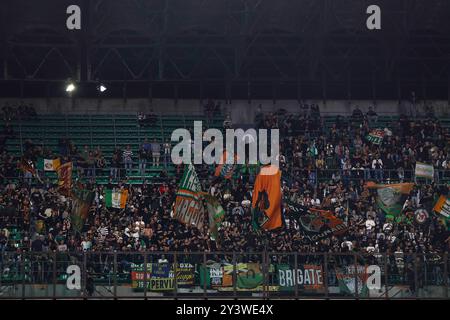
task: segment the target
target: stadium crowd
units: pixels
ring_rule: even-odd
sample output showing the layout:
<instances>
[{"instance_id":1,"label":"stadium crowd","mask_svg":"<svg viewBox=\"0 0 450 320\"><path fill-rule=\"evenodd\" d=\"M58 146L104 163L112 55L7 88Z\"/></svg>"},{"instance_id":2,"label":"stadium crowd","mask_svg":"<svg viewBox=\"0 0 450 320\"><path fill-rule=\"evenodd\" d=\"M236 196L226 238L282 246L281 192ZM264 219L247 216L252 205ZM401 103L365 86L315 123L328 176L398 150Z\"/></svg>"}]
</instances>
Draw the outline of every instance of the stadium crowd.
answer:
<instances>
[{"instance_id":1,"label":"stadium crowd","mask_svg":"<svg viewBox=\"0 0 450 320\"><path fill-rule=\"evenodd\" d=\"M167 165L168 141L161 145L151 138L145 141L136 156L127 145L123 150L117 149L111 159L105 159L100 148L91 151L87 146L79 151L68 139L61 139L57 154L65 161L73 161L85 188L96 193L82 232L74 232L70 219L72 201L57 192L57 186L47 179L38 181L30 175L23 177L18 168L19 159L12 158L2 144L1 162L0 217L0 251L50 251L65 252L88 251L102 252L111 251L157 251L212 252L217 250L243 252L268 250L278 252L358 252L374 256L378 253L390 253L398 255L417 253L440 255L450 249L450 234L447 227L431 210L439 194L448 195L449 186L438 182L448 177L450 166L450 151L447 131L439 125L439 121L432 117L419 121L401 115L398 127L385 129L386 136L379 146L366 142L365 137L370 132L369 124L377 121L377 114L371 109L365 115L357 107L350 118L337 116L331 130L325 131L318 105L304 107L298 116L282 112L256 114L255 122L258 128L279 128L282 136L280 159L283 199L303 207L312 207L330 210L348 226L348 232L313 242L307 241L286 205L283 209L285 225L279 230L257 234L252 229L251 201L253 185L257 172L256 166L244 165L237 168L231 180L213 178L213 166L196 166L203 188L219 199L226 212L218 241L210 240L207 223L202 231L172 219L171 213L182 169L178 166L173 177L163 170L160 178L161 184L147 181L141 185L130 184L127 175L133 170L144 170L142 159L152 159L152 166L158 166L160 156ZM376 204L376 192L367 189L365 182L372 180L380 183L412 181L414 166L417 161L434 164L436 175L434 182L424 181L417 183L404 205L405 212L421 208L430 212L427 223L421 224L388 221ZM108 208L105 204L105 189L128 189L128 200L125 209ZM34 161L41 156L50 156L53 152L27 141L24 146L24 158ZM109 170L110 178L107 184L96 184L96 170ZM9 226L15 226L23 232L20 246L10 238ZM12 183L8 177L21 177L18 183Z\"/></svg>"}]
</instances>

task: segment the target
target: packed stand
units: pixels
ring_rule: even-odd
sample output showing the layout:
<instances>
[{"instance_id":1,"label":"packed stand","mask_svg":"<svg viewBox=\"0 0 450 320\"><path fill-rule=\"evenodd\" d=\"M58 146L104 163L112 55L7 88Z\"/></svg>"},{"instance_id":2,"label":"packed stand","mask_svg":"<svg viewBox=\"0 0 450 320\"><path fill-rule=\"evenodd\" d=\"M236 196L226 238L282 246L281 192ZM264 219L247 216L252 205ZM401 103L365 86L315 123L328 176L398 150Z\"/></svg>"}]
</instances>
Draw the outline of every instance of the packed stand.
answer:
<instances>
[{"instance_id":1,"label":"packed stand","mask_svg":"<svg viewBox=\"0 0 450 320\"><path fill-rule=\"evenodd\" d=\"M159 143L152 139L146 139L136 156L128 146L115 151L111 159L105 159L100 149L89 150L87 146L79 150L67 139L61 139L57 154L63 158L62 162L74 161L85 188L95 192L95 197L81 232L75 232L71 225L70 214L73 200L57 193L57 187L47 179L37 180L28 175L15 184L6 177L19 176L19 160L11 157L4 151L2 155L2 182L0 202L1 213L0 251L13 251L99 252L120 251L154 251L212 252L217 250L243 252L267 250L277 252L356 252L374 256L379 253L423 253L440 255L450 249L449 232L432 212L432 206L438 194L448 195L449 187L438 182L449 174L450 163L447 133L436 119L412 120L402 114L399 127L387 129L386 137L380 146L371 145L364 140L377 116L373 109L364 115L358 107L349 119L338 115L330 130L326 130L317 105L302 106L298 116L282 111L264 114L259 111L254 124L260 128L280 128L282 137L280 160L282 171L282 190L284 200L306 207L314 207L329 210L346 223L348 230L345 234L331 237L312 243L303 236L287 207L283 208L285 224L280 230L258 234L252 230L251 204L253 185L258 170L252 165L239 166L231 180L213 178L214 167L205 165L196 167L204 189L219 199L226 212L218 241L211 241L207 225L203 231L183 224L172 218L172 207L183 168L178 166L173 177L163 170L160 183L148 181L141 185L129 184L126 171L132 168L134 158L139 160L139 170L144 170L148 160L154 167L166 162L170 149L168 142ZM416 161L432 162L436 169L436 183L419 182L408 197L404 210L424 208L430 212L430 223L421 226L387 221L384 214L376 205L376 192L367 188L365 182L371 179L380 183L409 181ZM105 204L105 190L114 188L127 189L129 196L125 209L108 208ZM50 151L27 140L24 145L24 158L34 161L39 157L52 155ZM96 184L95 173L98 169L109 170L110 180L106 185ZM22 231L21 241L12 241L9 229L12 225Z\"/></svg>"}]
</instances>

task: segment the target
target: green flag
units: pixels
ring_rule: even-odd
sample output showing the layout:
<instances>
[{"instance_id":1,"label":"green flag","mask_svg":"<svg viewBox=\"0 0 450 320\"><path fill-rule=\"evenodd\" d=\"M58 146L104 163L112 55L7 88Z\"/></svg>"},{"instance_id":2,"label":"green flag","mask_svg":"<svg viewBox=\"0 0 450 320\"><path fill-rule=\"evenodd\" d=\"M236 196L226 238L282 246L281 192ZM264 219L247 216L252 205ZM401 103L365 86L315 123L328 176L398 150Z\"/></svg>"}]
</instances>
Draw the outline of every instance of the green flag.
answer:
<instances>
[{"instance_id":1,"label":"green flag","mask_svg":"<svg viewBox=\"0 0 450 320\"><path fill-rule=\"evenodd\" d=\"M78 187L74 187L72 191L72 195L73 199L71 215L72 224L75 230L80 231L82 230L83 224L88 215L90 207L95 196L94 192L84 189Z\"/></svg>"},{"instance_id":2,"label":"green flag","mask_svg":"<svg viewBox=\"0 0 450 320\"><path fill-rule=\"evenodd\" d=\"M207 208L209 219L209 228L212 240L218 240L218 230L220 227L223 220L224 220L225 214L224 210L217 199L211 195L207 193L202 193L206 201Z\"/></svg>"},{"instance_id":3,"label":"green flag","mask_svg":"<svg viewBox=\"0 0 450 320\"><path fill-rule=\"evenodd\" d=\"M380 129L374 129L376 130L372 130L367 136L366 139L370 142L377 145L380 145L384 138L385 134L384 130Z\"/></svg>"},{"instance_id":4,"label":"green flag","mask_svg":"<svg viewBox=\"0 0 450 320\"><path fill-rule=\"evenodd\" d=\"M367 183L368 188L377 188L377 204L386 214L386 218L394 219L398 217L402 211L403 205L407 197L415 185L412 183L386 184L381 184Z\"/></svg>"}]
</instances>

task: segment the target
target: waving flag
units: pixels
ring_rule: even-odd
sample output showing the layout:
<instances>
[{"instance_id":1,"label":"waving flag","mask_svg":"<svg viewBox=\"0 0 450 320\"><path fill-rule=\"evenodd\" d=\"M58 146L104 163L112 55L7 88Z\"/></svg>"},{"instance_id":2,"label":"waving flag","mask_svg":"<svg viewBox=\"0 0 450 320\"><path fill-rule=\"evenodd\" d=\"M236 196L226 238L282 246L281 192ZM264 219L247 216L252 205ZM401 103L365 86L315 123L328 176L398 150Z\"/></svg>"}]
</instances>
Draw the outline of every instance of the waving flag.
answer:
<instances>
[{"instance_id":1,"label":"waving flag","mask_svg":"<svg viewBox=\"0 0 450 320\"><path fill-rule=\"evenodd\" d=\"M44 159L42 158L38 160L37 164L37 168L41 170L48 171L57 171L61 164L59 158L53 159Z\"/></svg>"},{"instance_id":2,"label":"waving flag","mask_svg":"<svg viewBox=\"0 0 450 320\"><path fill-rule=\"evenodd\" d=\"M450 198L449 196L441 195L435 204L432 210L438 214L439 214L439 221L446 227L449 232L450 230Z\"/></svg>"},{"instance_id":3,"label":"waving flag","mask_svg":"<svg viewBox=\"0 0 450 320\"><path fill-rule=\"evenodd\" d=\"M107 207L118 208L125 208L128 196L128 190L124 190L115 189L111 190L106 190L105 195L105 202Z\"/></svg>"},{"instance_id":4,"label":"waving flag","mask_svg":"<svg viewBox=\"0 0 450 320\"><path fill-rule=\"evenodd\" d=\"M256 230L262 228L266 230L270 230L278 228L282 226L281 199L281 172L276 166L271 165L269 166L262 167L260 172L256 178L252 199L253 228Z\"/></svg>"},{"instance_id":5,"label":"waving flag","mask_svg":"<svg viewBox=\"0 0 450 320\"><path fill-rule=\"evenodd\" d=\"M386 217L391 218L396 218L402 211L404 202L414 186L414 183L384 184L379 184L371 183L366 185L370 188L377 188L377 205L386 213Z\"/></svg>"},{"instance_id":6,"label":"waving flag","mask_svg":"<svg viewBox=\"0 0 450 320\"><path fill-rule=\"evenodd\" d=\"M229 153L225 150L221 158L220 163L216 168L215 172L215 176L218 177L220 176L226 179L231 179L232 176L236 167L237 155L234 156L234 162L230 164L226 163Z\"/></svg>"},{"instance_id":7,"label":"waving flag","mask_svg":"<svg viewBox=\"0 0 450 320\"><path fill-rule=\"evenodd\" d=\"M422 163L418 162L416 163L415 172L415 176L420 178L424 178L433 180L434 178L434 169L433 165L429 165Z\"/></svg>"},{"instance_id":8,"label":"waving flag","mask_svg":"<svg viewBox=\"0 0 450 320\"><path fill-rule=\"evenodd\" d=\"M340 219L333 215L331 211L322 210L314 209L309 209L307 215L301 215L299 219L300 227L303 233L308 240L312 242L335 235L340 235L346 232L348 229L344 222Z\"/></svg>"},{"instance_id":9,"label":"waving flag","mask_svg":"<svg viewBox=\"0 0 450 320\"><path fill-rule=\"evenodd\" d=\"M70 196L71 191L72 187L72 162L67 162L57 168L58 180L58 191L62 194L68 196Z\"/></svg>"},{"instance_id":10,"label":"waving flag","mask_svg":"<svg viewBox=\"0 0 450 320\"><path fill-rule=\"evenodd\" d=\"M190 225L194 225L201 230L204 224L204 217L205 213L202 201L203 197L201 193L201 186L194 167L191 163L185 169L182 179L181 179L174 207L173 216L181 222Z\"/></svg>"},{"instance_id":11,"label":"waving flag","mask_svg":"<svg viewBox=\"0 0 450 320\"><path fill-rule=\"evenodd\" d=\"M370 142L377 145L380 145L384 138L385 134L384 130L380 129L374 129L367 135L366 139Z\"/></svg>"},{"instance_id":12,"label":"waving flag","mask_svg":"<svg viewBox=\"0 0 450 320\"><path fill-rule=\"evenodd\" d=\"M215 197L207 193L203 193L204 197L206 201L207 208L209 219L209 227L212 240L218 240L218 231L225 216L225 213L223 208Z\"/></svg>"},{"instance_id":13,"label":"waving flag","mask_svg":"<svg viewBox=\"0 0 450 320\"><path fill-rule=\"evenodd\" d=\"M84 189L77 187L73 187L72 198L73 202L72 203L71 220L75 230L80 231L82 230L83 224L88 216L90 205L91 205L95 195L94 192Z\"/></svg>"},{"instance_id":14,"label":"waving flag","mask_svg":"<svg viewBox=\"0 0 450 320\"><path fill-rule=\"evenodd\" d=\"M450 197L442 195L441 195L437 201L433 209L435 212L441 215L447 219L450 219Z\"/></svg>"}]
</instances>

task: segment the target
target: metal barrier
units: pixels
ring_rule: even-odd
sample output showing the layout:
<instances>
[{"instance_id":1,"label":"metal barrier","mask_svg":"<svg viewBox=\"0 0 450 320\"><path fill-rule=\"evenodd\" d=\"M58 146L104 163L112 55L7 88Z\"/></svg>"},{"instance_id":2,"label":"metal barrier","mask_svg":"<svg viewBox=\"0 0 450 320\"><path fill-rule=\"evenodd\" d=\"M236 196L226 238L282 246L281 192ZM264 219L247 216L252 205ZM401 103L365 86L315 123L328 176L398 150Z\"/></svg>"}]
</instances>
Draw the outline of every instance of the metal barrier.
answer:
<instances>
[{"instance_id":1,"label":"metal barrier","mask_svg":"<svg viewBox=\"0 0 450 320\"><path fill-rule=\"evenodd\" d=\"M450 182L450 169L435 169L434 179L415 178L415 170L404 170L401 175L397 170L390 169L376 170L371 169L367 170L362 169L344 170L338 168L328 169L307 169L290 166L287 173L292 176L297 176L306 178L312 185L322 182L330 182L333 178L333 174L341 181L345 182L365 180L366 181L375 180L379 182L391 183L396 182L414 182L418 183L422 182L429 183L433 181L438 184L444 184ZM73 176L83 178L96 180L97 178L104 179L113 178L114 181L126 177L140 179L149 179L163 182L168 179L166 178L148 174L159 172L154 170L166 170L169 178L175 176L175 171L173 167L167 163L162 162L159 167L152 166L151 162L147 162L145 170L140 171L138 162L133 162L130 170L123 167L117 168L105 167L107 168L81 168L75 165L73 167ZM28 178L24 177L23 173L17 170L17 175L3 178L10 181L20 178L32 183L38 182L37 178L29 176ZM38 174L42 177L52 177L58 179L55 172L48 173L43 171ZM211 173L207 170L199 170L200 175L207 175Z\"/></svg>"},{"instance_id":2,"label":"metal barrier","mask_svg":"<svg viewBox=\"0 0 450 320\"><path fill-rule=\"evenodd\" d=\"M365 255L354 253L242 252L44 252L15 253L5 252L0 259L0 299L188 299L235 299L239 298L254 299L449 299L449 254L406 254L397 252L392 255L381 254Z\"/></svg>"}]
</instances>

